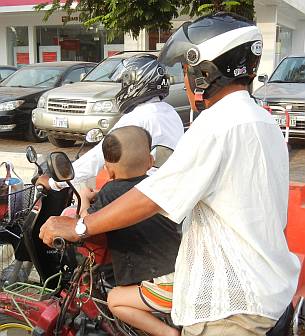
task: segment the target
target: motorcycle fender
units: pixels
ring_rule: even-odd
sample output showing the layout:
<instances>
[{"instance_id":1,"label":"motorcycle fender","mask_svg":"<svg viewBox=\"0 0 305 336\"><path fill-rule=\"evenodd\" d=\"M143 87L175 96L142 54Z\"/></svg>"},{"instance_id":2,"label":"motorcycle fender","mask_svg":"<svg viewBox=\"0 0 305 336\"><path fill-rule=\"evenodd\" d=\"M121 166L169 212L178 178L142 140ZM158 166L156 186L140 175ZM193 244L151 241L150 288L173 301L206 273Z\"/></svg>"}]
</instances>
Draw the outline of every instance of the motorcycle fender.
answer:
<instances>
[{"instance_id":1,"label":"motorcycle fender","mask_svg":"<svg viewBox=\"0 0 305 336\"><path fill-rule=\"evenodd\" d=\"M60 312L60 308L58 303L59 302L55 301L48 305L45 309L40 316L40 318L37 323L36 326L40 328L46 332L46 335L52 335L54 329L56 324L56 321Z\"/></svg>"}]
</instances>

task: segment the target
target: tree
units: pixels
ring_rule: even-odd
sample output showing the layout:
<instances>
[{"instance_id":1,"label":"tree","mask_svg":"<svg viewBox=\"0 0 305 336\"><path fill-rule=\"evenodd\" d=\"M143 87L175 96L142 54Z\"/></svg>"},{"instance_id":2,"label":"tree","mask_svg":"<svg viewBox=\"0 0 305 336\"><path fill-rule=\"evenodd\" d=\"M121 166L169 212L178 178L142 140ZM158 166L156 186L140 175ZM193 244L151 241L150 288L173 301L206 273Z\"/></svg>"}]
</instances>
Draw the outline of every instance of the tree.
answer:
<instances>
[{"instance_id":1,"label":"tree","mask_svg":"<svg viewBox=\"0 0 305 336\"><path fill-rule=\"evenodd\" d=\"M157 28L168 30L172 29L171 20L182 14L190 15L192 17L199 15L205 15L221 11L230 11L245 16L250 19L253 19L254 13L254 0L78 0L75 7L74 0L52 0L51 7L47 9L44 16L45 21L57 10L61 10L67 13L68 17L74 13L79 11L80 19L86 26L90 26L99 23L103 25L110 32L109 37L111 39L121 33L131 33L133 37L137 37L142 29L154 30ZM43 3L36 6L37 11L45 9L48 3Z\"/></svg>"}]
</instances>

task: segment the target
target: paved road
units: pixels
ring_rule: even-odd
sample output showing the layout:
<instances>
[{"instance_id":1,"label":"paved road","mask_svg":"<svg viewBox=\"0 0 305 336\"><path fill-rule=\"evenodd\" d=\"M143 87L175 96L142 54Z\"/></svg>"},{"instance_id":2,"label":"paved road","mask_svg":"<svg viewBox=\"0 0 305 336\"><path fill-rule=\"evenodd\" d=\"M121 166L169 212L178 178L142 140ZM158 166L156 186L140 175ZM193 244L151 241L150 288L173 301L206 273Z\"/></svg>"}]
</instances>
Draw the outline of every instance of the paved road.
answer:
<instances>
[{"instance_id":1,"label":"paved road","mask_svg":"<svg viewBox=\"0 0 305 336\"><path fill-rule=\"evenodd\" d=\"M32 165L29 165L26 160L24 155L26 147L32 143L21 140L19 140L12 136L5 136L1 135L0 138L0 162L5 160L9 160L15 163L16 168L16 172L18 167L18 171L26 169L32 170L33 169ZM290 180L293 181L305 183L305 142L304 145L300 144L293 144L293 148L290 154ZM69 148L59 149L51 144L47 142L46 143L32 144L39 154L46 156L50 151L60 150L66 152L69 157L72 159L79 149L80 143L77 144L73 147ZM89 150L91 146L86 146L85 151ZM20 153L14 155L11 153Z\"/></svg>"}]
</instances>

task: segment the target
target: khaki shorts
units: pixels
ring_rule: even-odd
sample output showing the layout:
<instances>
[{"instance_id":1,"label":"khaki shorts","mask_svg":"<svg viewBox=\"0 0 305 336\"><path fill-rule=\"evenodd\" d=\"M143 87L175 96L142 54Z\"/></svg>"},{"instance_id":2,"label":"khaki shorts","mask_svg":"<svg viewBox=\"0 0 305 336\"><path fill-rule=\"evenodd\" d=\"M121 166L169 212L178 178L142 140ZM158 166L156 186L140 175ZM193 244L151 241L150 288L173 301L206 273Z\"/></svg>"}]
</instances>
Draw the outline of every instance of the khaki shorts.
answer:
<instances>
[{"instance_id":1,"label":"khaki shorts","mask_svg":"<svg viewBox=\"0 0 305 336\"><path fill-rule=\"evenodd\" d=\"M209 322L204 322L184 327L182 331L181 336L265 336L268 331L276 324L276 321L265 317L260 316L243 314L231 316L225 319Z\"/></svg>"}]
</instances>

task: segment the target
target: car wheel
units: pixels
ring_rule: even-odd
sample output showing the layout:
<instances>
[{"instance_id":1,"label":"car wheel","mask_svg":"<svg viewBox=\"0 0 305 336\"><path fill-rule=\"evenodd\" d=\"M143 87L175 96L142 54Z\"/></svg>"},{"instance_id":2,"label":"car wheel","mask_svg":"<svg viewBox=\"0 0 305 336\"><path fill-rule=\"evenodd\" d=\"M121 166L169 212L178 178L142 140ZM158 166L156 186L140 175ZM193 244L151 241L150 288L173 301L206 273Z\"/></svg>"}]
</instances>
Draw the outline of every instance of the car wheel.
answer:
<instances>
[{"instance_id":1,"label":"car wheel","mask_svg":"<svg viewBox=\"0 0 305 336\"><path fill-rule=\"evenodd\" d=\"M68 147L72 147L75 144L76 140L70 140L57 138L51 135L48 135L48 139L50 143L57 147L64 148Z\"/></svg>"},{"instance_id":2,"label":"car wheel","mask_svg":"<svg viewBox=\"0 0 305 336\"><path fill-rule=\"evenodd\" d=\"M26 139L29 141L38 143L47 141L48 137L47 136L47 132L36 128L32 122L30 121L28 129L26 135Z\"/></svg>"}]
</instances>

